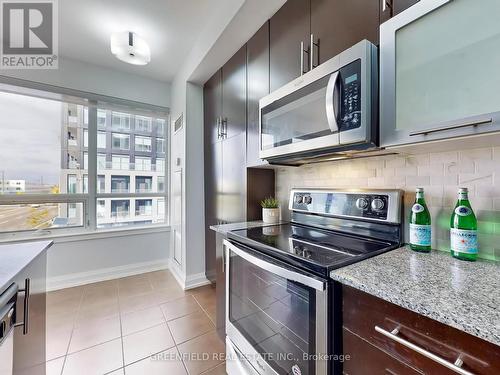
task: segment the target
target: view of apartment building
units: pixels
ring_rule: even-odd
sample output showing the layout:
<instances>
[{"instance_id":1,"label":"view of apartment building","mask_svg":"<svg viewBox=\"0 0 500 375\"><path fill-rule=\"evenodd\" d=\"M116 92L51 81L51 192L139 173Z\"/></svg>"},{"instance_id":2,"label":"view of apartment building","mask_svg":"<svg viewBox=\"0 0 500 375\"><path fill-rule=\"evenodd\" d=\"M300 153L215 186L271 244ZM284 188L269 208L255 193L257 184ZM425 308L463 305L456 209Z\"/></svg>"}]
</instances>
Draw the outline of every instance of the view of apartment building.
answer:
<instances>
[{"instance_id":1,"label":"view of apartment building","mask_svg":"<svg viewBox=\"0 0 500 375\"><path fill-rule=\"evenodd\" d=\"M165 119L101 109L97 111L97 194L118 194L119 197L97 198L97 226L104 227L139 224L163 223L165 219L165 197L148 197L143 194L165 192L166 138ZM61 175L59 188L61 193L88 193L88 148L89 144L88 129L88 107L67 103L63 105L61 145ZM60 218L67 218L68 225L72 225L81 220L82 205L74 203L60 205L59 214ZM141 197L129 197L125 195L141 193Z\"/></svg>"}]
</instances>

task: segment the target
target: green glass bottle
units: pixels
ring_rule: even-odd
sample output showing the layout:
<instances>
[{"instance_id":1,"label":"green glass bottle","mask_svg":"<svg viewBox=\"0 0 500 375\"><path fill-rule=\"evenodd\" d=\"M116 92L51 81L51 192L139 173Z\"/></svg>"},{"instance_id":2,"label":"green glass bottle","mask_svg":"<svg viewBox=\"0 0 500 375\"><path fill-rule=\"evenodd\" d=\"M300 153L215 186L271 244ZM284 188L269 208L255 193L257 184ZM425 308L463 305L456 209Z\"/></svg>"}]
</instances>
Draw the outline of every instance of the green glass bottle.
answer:
<instances>
[{"instance_id":1,"label":"green glass bottle","mask_svg":"<svg viewBox=\"0 0 500 375\"><path fill-rule=\"evenodd\" d=\"M415 202L412 207L409 221L410 225L410 249L421 252L430 252L431 248L431 216L430 214L424 198L424 188L417 188Z\"/></svg>"},{"instance_id":2,"label":"green glass bottle","mask_svg":"<svg viewBox=\"0 0 500 375\"><path fill-rule=\"evenodd\" d=\"M456 258L464 260L473 261L477 259L478 250L477 229L477 220L468 198L468 188L460 188L459 190L457 203L451 217L450 229L451 251L451 255Z\"/></svg>"}]
</instances>

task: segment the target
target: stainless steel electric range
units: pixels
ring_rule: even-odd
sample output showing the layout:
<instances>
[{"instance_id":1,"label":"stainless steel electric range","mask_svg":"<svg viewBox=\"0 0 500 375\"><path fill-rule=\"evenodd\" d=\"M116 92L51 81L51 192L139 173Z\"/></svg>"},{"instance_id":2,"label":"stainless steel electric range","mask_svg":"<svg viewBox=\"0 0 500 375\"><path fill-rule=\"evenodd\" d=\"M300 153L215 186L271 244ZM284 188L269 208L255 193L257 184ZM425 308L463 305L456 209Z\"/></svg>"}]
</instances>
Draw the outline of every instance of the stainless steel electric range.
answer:
<instances>
[{"instance_id":1,"label":"stainless steel electric range","mask_svg":"<svg viewBox=\"0 0 500 375\"><path fill-rule=\"evenodd\" d=\"M260 374L324 375L341 373L342 366L341 305L340 286L328 278L331 270L366 259L399 247L402 242L402 220L401 216L402 192L398 190L337 190L293 189L290 195L289 207L292 220L288 223L228 232L228 239L224 240L224 255L226 271L226 348L228 356L226 371L229 375Z\"/></svg>"}]
</instances>

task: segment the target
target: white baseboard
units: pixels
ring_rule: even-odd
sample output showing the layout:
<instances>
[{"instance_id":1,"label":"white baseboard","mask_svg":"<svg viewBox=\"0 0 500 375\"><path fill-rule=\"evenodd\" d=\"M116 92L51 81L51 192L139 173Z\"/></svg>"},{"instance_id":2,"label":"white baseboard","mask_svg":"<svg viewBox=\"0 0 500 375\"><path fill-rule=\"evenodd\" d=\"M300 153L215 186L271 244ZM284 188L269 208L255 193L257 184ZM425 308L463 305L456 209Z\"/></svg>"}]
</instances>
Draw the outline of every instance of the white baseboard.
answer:
<instances>
[{"instance_id":1,"label":"white baseboard","mask_svg":"<svg viewBox=\"0 0 500 375\"><path fill-rule=\"evenodd\" d=\"M47 291L52 291L72 287L103 281L135 275L143 273L166 269L168 269L168 259L163 260L137 263L126 265L101 269L85 272L75 273L67 275L52 277L47 278Z\"/></svg>"},{"instance_id":2,"label":"white baseboard","mask_svg":"<svg viewBox=\"0 0 500 375\"><path fill-rule=\"evenodd\" d=\"M178 263L171 259L170 258L169 265L169 269L183 290L187 290L211 284L211 282L206 278L205 273L202 273L186 276L183 271L178 264Z\"/></svg>"}]
</instances>

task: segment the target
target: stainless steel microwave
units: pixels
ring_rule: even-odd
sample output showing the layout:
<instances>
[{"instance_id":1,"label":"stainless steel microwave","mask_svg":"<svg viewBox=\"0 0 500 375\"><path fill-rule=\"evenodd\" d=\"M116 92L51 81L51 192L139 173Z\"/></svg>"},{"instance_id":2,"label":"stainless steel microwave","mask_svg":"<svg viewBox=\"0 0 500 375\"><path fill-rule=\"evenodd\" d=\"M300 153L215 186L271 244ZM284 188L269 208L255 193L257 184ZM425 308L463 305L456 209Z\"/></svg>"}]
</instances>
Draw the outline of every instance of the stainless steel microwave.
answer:
<instances>
[{"instance_id":1,"label":"stainless steel microwave","mask_svg":"<svg viewBox=\"0 0 500 375\"><path fill-rule=\"evenodd\" d=\"M363 151L378 147L378 78L377 47L368 41L363 40L343 52L263 98L259 102L260 158L276 164L301 164L302 160L352 151Z\"/></svg>"}]
</instances>

